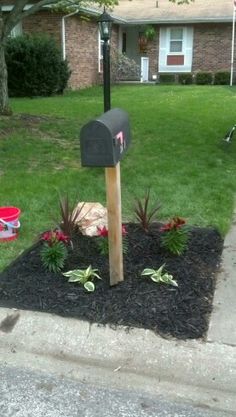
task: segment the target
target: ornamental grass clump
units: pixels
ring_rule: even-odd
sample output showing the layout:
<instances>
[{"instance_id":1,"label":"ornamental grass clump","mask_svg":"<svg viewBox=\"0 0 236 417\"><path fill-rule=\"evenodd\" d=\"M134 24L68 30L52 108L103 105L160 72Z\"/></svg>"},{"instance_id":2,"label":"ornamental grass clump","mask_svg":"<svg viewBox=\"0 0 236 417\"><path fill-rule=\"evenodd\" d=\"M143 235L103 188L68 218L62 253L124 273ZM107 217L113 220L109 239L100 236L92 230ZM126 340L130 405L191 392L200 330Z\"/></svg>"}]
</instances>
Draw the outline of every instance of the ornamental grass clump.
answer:
<instances>
[{"instance_id":1,"label":"ornamental grass clump","mask_svg":"<svg viewBox=\"0 0 236 417\"><path fill-rule=\"evenodd\" d=\"M108 232L108 228L107 230L106 226L100 227L98 225L97 230L97 237L96 241L99 251L102 255L108 255L109 251ZM123 252L124 254L127 253L128 249L127 235L127 231L125 225L122 225L122 235L123 239L122 240Z\"/></svg>"},{"instance_id":2,"label":"ornamental grass clump","mask_svg":"<svg viewBox=\"0 0 236 417\"><path fill-rule=\"evenodd\" d=\"M175 255L181 255L184 251L186 249L189 237L189 232L185 220L181 218L176 216L177 217L173 217L171 221L160 228L160 232L162 232L161 239L161 246L170 252Z\"/></svg>"},{"instance_id":3,"label":"ornamental grass clump","mask_svg":"<svg viewBox=\"0 0 236 417\"><path fill-rule=\"evenodd\" d=\"M41 239L44 242L40 254L42 262L45 268L51 272L55 273L60 271L64 266L68 253L66 245L67 245L69 241L69 237L59 230L53 231L48 231L42 234Z\"/></svg>"}]
</instances>

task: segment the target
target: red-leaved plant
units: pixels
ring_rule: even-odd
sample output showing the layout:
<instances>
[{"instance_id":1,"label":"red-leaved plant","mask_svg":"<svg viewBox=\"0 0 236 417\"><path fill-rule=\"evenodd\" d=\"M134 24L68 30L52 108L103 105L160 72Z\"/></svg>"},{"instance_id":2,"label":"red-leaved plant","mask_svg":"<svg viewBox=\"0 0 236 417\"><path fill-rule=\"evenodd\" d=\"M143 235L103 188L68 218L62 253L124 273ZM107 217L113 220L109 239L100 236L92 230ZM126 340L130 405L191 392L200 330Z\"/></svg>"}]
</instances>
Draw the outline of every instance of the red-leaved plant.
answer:
<instances>
[{"instance_id":1,"label":"red-leaved plant","mask_svg":"<svg viewBox=\"0 0 236 417\"><path fill-rule=\"evenodd\" d=\"M73 248L72 242L72 238L74 231L79 231L79 225L84 216L82 218L81 213L85 203L83 203L78 209L78 204L76 208L75 209L73 204L72 206L70 203L68 193L67 195L59 197L59 205L60 209L61 219L59 223L59 226L63 233L69 237L70 242Z\"/></svg>"},{"instance_id":2,"label":"red-leaved plant","mask_svg":"<svg viewBox=\"0 0 236 417\"><path fill-rule=\"evenodd\" d=\"M156 204L154 207L150 208L150 186L147 191L143 200L136 198L135 203L134 210L136 219L139 223L146 233L148 233L151 224L161 206L160 204Z\"/></svg>"},{"instance_id":3,"label":"red-leaved plant","mask_svg":"<svg viewBox=\"0 0 236 417\"><path fill-rule=\"evenodd\" d=\"M106 226L100 227L98 225L97 230L98 232L96 241L98 246L99 252L104 255L108 255L109 251L108 236L108 230ZM127 231L125 225L122 225L122 237L123 237L122 241L123 249L123 253L127 253L128 249L128 243L126 238L127 234Z\"/></svg>"},{"instance_id":4,"label":"red-leaved plant","mask_svg":"<svg viewBox=\"0 0 236 417\"><path fill-rule=\"evenodd\" d=\"M43 241L43 246L40 253L41 259L44 266L47 269L51 272L58 272L64 267L65 261L68 255L68 252L66 246L70 240L69 236L65 235L62 231L56 229L56 230L44 232L41 236L41 240Z\"/></svg>"},{"instance_id":5,"label":"red-leaved plant","mask_svg":"<svg viewBox=\"0 0 236 417\"><path fill-rule=\"evenodd\" d=\"M162 232L161 241L161 246L168 250L170 252L176 255L181 255L184 251L186 249L189 236L189 232L184 219L176 216L171 219L171 221L165 224L160 228L160 232Z\"/></svg>"}]
</instances>

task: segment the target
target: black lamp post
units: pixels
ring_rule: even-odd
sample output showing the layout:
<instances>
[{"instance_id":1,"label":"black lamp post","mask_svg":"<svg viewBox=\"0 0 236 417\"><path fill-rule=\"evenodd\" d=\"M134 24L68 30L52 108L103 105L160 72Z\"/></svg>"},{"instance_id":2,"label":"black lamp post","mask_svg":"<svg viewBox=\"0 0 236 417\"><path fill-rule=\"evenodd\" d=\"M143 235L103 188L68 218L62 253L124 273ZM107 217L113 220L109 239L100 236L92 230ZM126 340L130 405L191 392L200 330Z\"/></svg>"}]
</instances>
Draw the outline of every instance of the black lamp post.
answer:
<instances>
[{"instance_id":1,"label":"black lamp post","mask_svg":"<svg viewBox=\"0 0 236 417\"><path fill-rule=\"evenodd\" d=\"M110 46L109 41L111 37L111 33L113 20L109 14L105 10L98 20L99 24L99 27L101 38L103 41L103 75L104 97L104 112L108 111L111 107L110 82Z\"/></svg>"}]
</instances>

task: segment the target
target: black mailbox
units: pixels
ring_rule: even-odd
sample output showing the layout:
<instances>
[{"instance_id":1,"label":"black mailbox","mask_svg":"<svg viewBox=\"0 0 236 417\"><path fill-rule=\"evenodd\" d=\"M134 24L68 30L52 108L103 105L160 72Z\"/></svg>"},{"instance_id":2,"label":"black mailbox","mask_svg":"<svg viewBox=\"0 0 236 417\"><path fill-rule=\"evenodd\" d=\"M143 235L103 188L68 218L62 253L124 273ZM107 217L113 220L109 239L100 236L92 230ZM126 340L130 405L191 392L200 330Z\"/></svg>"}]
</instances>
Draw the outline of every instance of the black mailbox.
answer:
<instances>
[{"instance_id":1,"label":"black mailbox","mask_svg":"<svg viewBox=\"0 0 236 417\"><path fill-rule=\"evenodd\" d=\"M81 162L82 166L95 167L114 167L122 158L129 146L131 139L129 121L127 113L121 109L115 108L105 113L98 118L91 121L82 127L80 135Z\"/></svg>"}]
</instances>

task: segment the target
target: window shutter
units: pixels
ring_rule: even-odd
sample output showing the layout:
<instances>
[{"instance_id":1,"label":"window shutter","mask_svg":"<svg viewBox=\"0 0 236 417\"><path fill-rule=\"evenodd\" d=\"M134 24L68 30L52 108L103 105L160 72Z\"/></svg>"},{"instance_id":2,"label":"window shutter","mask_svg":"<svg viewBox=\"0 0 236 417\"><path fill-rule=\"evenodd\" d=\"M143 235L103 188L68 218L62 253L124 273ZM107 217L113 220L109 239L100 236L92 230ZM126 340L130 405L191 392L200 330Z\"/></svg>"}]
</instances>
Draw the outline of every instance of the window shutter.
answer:
<instances>
[{"instance_id":1,"label":"window shutter","mask_svg":"<svg viewBox=\"0 0 236 417\"><path fill-rule=\"evenodd\" d=\"M160 28L160 32L159 51L159 72L167 71L166 70L166 66L167 48L167 29L165 28Z\"/></svg>"},{"instance_id":2,"label":"window shutter","mask_svg":"<svg viewBox=\"0 0 236 417\"><path fill-rule=\"evenodd\" d=\"M187 27L186 30L186 38L185 57L185 70L191 72L192 68L192 64L193 48L193 28L191 27Z\"/></svg>"}]
</instances>

